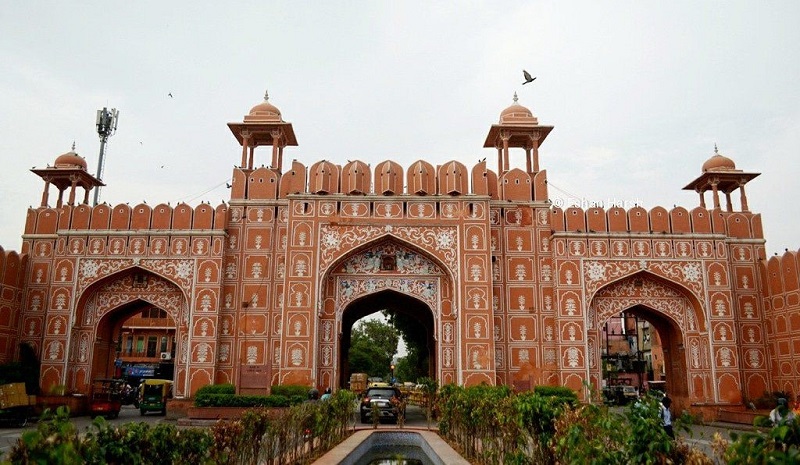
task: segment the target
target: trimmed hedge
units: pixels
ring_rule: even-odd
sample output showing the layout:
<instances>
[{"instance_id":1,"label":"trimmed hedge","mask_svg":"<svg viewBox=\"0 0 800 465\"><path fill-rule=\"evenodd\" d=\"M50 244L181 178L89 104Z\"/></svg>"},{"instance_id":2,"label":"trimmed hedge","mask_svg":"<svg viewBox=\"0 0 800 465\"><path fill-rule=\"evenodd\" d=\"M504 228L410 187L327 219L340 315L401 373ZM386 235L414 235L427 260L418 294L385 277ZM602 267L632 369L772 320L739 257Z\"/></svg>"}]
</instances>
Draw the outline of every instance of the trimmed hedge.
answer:
<instances>
[{"instance_id":1,"label":"trimmed hedge","mask_svg":"<svg viewBox=\"0 0 800 465\"><path fill-rule=\"evenodd\" d=\"M272 385L271 388L271 393L274 395L282 395L288 398L292 398L294 396L300 396L303 400L307 398L308 394L311 389L311 387L303 385Z\"/></svg>"},{"instance_id":2,"label":"trimmed hedge","mask_svg":"<svg viewBox=\"0 0 800 465\"><path fill-rule=\"evenodd\" d=\"M236 395L234 384L220 384L218 385L207 385L200 388L194 395L194 405L198 407L287 407L299 404L306 400L309 387L297 385L277 386L272 387L273 394L268 396L256 395Z\"/></svg>"},{"instance_id":3,"label":"trimmed hedge","mask_svg":"<svg viewBox=\"0 0 800 465\"><path fill-rule=\"evenodd\" d=\"M215 385L206 385L198 389L196 393L195 392L195 397L214 394L228 394L232 395L235 394L235 386L232 384L221 384Z\"/></svg>"},{"instance_id":4,"label":"trimmed hedge","mask_svg":"<svg viewBox=\"0 0 800 465\"><path fill-rule=\"evenodd\" d=\"M286 396L280 395L260 396L256 395L214 394L208 394L201 396L196 396L194 403L198 407L288 407L292 405L290 401Z\"/></svg>"}]
</instances>

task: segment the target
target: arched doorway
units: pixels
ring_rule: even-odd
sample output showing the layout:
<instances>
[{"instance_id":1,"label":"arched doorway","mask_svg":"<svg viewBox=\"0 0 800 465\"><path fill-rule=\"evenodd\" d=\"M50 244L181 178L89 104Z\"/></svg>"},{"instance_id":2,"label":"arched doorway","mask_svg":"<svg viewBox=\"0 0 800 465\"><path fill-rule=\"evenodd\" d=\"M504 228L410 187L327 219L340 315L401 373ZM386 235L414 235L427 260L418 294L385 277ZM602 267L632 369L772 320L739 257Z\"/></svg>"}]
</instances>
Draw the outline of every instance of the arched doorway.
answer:
<instances>
[{"instance_id":1,"label":"arched doorway","mask_svg":"<svg viewBox=\"0 0 800 465\"><path fill-rule=\"evenodd\" d=\"M687 384L685 374L684 357L672 355L681 351L683 347L683 338L680 330L672 319L645 305L637 304L600 323L600 345L602 377L602 386L624 385L634 386L642 392L646 389L656 386L660 389L666 389L671 396L686 396Z\"/></svg>"},{"instance_id":2,"label":"arched doorway","mask_svg":"<svg viewBox=\"0 0 800 465\"><path fill-rule=\"evenodd\" d=\"M353 302L343 311L342 322L342 335L338 358L339 362L338 371L340 375L338 384L340 388L346 388L351 374L348 357L348 353L350 348L353 325L362 318L380 311L387 311L401 315L416 322L416 335L420 350L420 362L426 363L426 370L429 377L435 377L436 355L434 332L435 325L432 311L426 304L419 300L392 290L384 290L364 297Z\"/></svg>"},{"instance_id":3,"label":"arched doorway","mask_svg":"<svg viewBox=\"0 0 800 465\"><path fill-rule=\"evenodd\" d=\"M134 326L152 325L157 321L156 331L146 331L148 335L143 341L142 359L150 359L153 365L161 365L161 338L155 341L154 357L148 357L148 339L171 325L167 341L167 348L174 367L172 379L177 378L178 371L185 370L186 360L182 356L188 322L188 307L185 296L179 287L170 281L152 272L138 268L132 268L114 274L90 286L83 294L79 300L70 339L69 366L67 372L67 387L77 392L87 392L92 380L96 378L121 375L118 364L130 340L132 353L136 351L136 339L127 339L125 333L126 324L130 324L128 336L134 336ZM144 336L145 331L138 331Z\"/></svg>"},{"instance_id":4,"label":"arched doorway","mask_svg":"<svg viewBox=\"0 0 800 465\"><path fill-rule=\"evenodd\" d=\"M459 359L457 314L454 309L452 281L444 265L431 255L399 239L390 236L368 243L335 261L321 279L322 301L316 335L316 381L319 386L345 386L349 378L341 359L347 352L341 348L348 343L353 323L364 316L386 308L392 308L415 317L426 332L426 344L429 348L430 376L443 384L457 382Z\"/></svg>"},{"instance_id":5,"label":"arched doorway","mask_svg":"<svg viewBox=\"0 0 800 465\"><path fill-rule=\"evenodd\" d=\"M640 352L644 344L642 330L634 331L628 322L631 318L635 321L646 322L659 339L664 360L664 379L668 393L680 405L698 402L712 402L714 396L713 379L709 354L710 344L704 315L691 295L680 287L664 279L646 272L641 272L606 285L597 291L591 301L588 332L590 355L590 375L595 386L601 386L609 355L613 357L610 341L622 332L633 353ZM624 314L627 327L616 329L617 335L610 334L611 329L606 323ZM639 354L635 354L638 362Z\"/></svg>"},{"instance_id":6,"label":"arched doorway","mask_svg":"<svg viewBox=\"0 0 800 465\"><path fill-rule=\"evenodd\" d=\"M137 299L120 306L104 315L97 325L97 335L95 343L95 359L93 365L93 378L104 377L124 378L134 387L141 379L150 378L174 380L174 362L177 345L177 324L167 311L142 299Z\"/></svg>"}]
</instances>

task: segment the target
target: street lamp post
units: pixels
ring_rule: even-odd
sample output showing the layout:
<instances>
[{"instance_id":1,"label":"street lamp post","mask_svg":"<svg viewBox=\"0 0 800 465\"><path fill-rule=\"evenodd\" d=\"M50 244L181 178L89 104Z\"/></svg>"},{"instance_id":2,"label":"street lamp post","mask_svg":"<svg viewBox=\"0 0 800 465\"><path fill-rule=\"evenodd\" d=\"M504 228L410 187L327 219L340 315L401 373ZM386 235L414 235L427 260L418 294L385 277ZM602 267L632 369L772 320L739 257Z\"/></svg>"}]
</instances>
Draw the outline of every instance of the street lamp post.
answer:
<instances>
[{"instance_id":1,"label":"street lamp post","mask_svg":"<svg viewBox=\"0 0 800 465\"><path fill-rule=\"evenodd\" d=\"M394 374L395 366L396 365L392 364L390 366L390 380L393 385L395 383L395 379Z\"/></svg>"}]
</instances>

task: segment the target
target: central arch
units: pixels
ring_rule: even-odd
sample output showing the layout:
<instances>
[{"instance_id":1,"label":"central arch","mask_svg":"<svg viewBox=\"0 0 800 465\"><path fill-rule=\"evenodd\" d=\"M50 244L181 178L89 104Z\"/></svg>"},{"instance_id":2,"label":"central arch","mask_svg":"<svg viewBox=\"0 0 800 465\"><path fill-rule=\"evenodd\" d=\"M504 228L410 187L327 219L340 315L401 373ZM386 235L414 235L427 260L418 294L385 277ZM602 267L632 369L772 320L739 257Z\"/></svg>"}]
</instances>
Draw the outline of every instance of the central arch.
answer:
<instances>
[{"instance_id":1,"label":"central arch","mask_svg":"<svg viewBox=\"0 0 800 465\"><path fill-rule=\"evenodd\" d=\"M423 353L428 361L427 369L430 377L435 377L436 357L436 352L434 333L435 326L433 313L428 305L417 299L393 290L384 290L363 297L351 303L344 309L342 317L342 336L338 356L339 364L338 369L339 377L338 384L339 388L345 388L351 374L348 362L348 354L351 343L351 333L353 326L359 319L379 311L386 310L405 315L414 319L419 325L420 330L424 335L425 345Z\"/></svg>"},{"instance_id":2,"label":"central arch","mask_svg":"<svg viewBox=\"0 0 800 465\"><path fill-rule=\"evenodd\" d=\"M323 304L320 312L316 341L317 350L316 379L319 386L345 386L349 378L344 359L350 342L350 331L354 322L366 315L385 309L392 309L414 317L425 330L430 362L430 376L442 383L456 382L458 370L458 327L453 302L453 287L450 277L438 260L402 240L389 236L369 243L345 255L330 267L328 272L321 282Z\"/></svg>"}]
</instances>

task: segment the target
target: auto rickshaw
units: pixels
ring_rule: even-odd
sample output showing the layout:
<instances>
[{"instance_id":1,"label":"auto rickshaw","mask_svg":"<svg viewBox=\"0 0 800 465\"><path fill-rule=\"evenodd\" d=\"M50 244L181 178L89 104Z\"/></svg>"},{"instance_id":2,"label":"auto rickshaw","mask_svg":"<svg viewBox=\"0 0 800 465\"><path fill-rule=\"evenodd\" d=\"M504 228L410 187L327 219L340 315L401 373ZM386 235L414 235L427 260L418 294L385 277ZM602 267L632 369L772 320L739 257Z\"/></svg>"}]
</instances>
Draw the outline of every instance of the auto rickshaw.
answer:
<instances>
[{"instance_id":1,"label":"auto rickshaw","mask_svg":"<svg viewBox=\"0 0 800 465\"><path fill-rule=\"evenodd\" d=\"M91 396L89 406L89 412L92 417L99 416L104 416L108 418L114 418L118 417L121 407L122 393L125 383L123 379L95 379L92 385Z\"/></svg>"},{"instance_id":2,"label":"auto rickshaw","mask_svg":"<svg viewBox=\"0 0 800 465\"><path fill-rule=\"evenodd\" d=\"M164 415L166 414L167 406L167 399L172 398L172 387L173 381L160 379L143 379L139 387L139 405L140 413L143 417L148 411L157 411Z\"/></svg>"}]
</instances>

